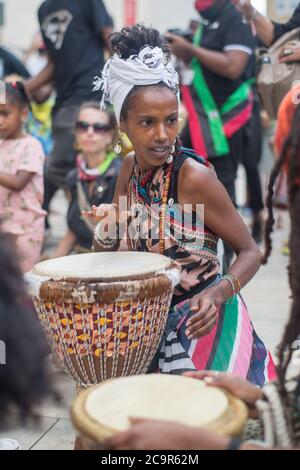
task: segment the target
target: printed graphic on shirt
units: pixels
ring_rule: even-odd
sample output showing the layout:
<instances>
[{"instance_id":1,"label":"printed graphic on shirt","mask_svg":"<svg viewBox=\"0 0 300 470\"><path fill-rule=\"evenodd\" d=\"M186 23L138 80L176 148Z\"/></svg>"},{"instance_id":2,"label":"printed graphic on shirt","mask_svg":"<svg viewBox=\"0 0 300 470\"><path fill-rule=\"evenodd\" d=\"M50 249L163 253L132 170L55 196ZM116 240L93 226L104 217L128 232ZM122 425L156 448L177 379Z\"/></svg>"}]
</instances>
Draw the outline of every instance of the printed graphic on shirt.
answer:
<instances>
[{"instance_id":1,"label":"printed graphic on shirt","mask_svg":"<svg viewBox=\"0 0 300 470\"><path fill-rule=\"evenodd\" d=\"M66 33L72 20L73 20L73 15L67 10L60 10L53 13L45 18L42 24L42 29L45 35L54 45L57 50L61 49L64 39Z\"/></svg>"}]
</instances>

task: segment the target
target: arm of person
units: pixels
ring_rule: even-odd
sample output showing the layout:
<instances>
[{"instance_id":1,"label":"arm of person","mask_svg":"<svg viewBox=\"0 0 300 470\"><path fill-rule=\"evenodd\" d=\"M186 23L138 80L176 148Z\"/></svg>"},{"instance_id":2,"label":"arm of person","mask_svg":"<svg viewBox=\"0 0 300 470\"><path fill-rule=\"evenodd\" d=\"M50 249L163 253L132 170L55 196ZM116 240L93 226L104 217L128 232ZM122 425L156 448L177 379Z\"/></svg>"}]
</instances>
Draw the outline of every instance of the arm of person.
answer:
<instances>
[{"instance_id":1,"label":"arm of person","mask_svg":"<svg viewBox=\"0 0 300 470\"><path fill-rule=\"evenodd\" d=\"M204 204L204 222L207 227L234 250L237 257L229 271L238 279L241 287L245 286L250 279L254 276L260 266L261 254L243 221L234 207L224 187L212 171L191 160L187 160L180 171L179 180L179 201L181 205L188 204ZM187 323L187 329L186 333L189 338L199 337L208 333L216 321L219 307L234 294L231 284L228 280L222 279L219 283L194 297L191 302L192 311L196 312Z\"/></svg>"},{"instance_id":2,"label":"arm of person","mask_svg":"<svg viewBox=\"0 0 300 470\"><path fill-rule=\"evenodd\" d=\"M198 47L181 37L171 33L166 33L166 37L170 40L170 48L173 54L187 62L194 58L195 58L205 67L212 72L230 79L234 80L240 77L243 72L244 71L249 59L249 54L246 52L236 50L221 52L212 50L202 47Z\"/></svg>"},{"instance_id":3,"label":"arm of person","mask_svg":"<svg viewBox=\"0 0 300 470\"><path fill-rule=\"evenodd\" d=\"M90 7L90 11L93 24L93 28L96 34L99 34L104 46L109 52L111 54L113 53L109 37L113 31L113 22L112 18L109 14L103 1L101 0L89 0Z\"/></svg>"},{"instance_id":4,"label":"arm of person","mask_svg":"<svg viewBox=\"0 0 300 470\"><path fill-rule=\"evenodd\" d=\"M19 59L9 52L1 48L1 52L0 54L7 65L7 75L16 75L21 77L24 79L28 79L30 78L30 74L27 69L26 67Z\"/></svg>"},{"instance_id":5,"label":"arm of person","mask_svg":"<svg viewBox=\"0 0 300 470\"><path fill-rule=\"evenodd\" d=\"M69 255L72 250L73 249L76 242L76 235L69 229L59 243L55 250L51 256L51 258L56 258L65 256Z\"/></svg>"},{"instance_id":6,"label":"arm of person","mask_svg":"<svg viewBox=\"0 0 300 470\"><path fill-rule=\"evenodd\" d=\"M268 46L274 41L274 23L264 16L259 13L252 5L250 0L232 0L232 2L236 7L238 11L242 14L246 21L254 24L257 34L263 43Z\"/></svg>"},{"instance_id":7,"label":"arm of person","mask_svg":"<svg viewBox=\"0 0 300 470\"><path fill-rule=\"evenodd\" d=\"M54 77L54 64L50 58L49 57L47 65L43 68L39 74L33 78L28 80L25 82L25 86L26 92L30 95L31 95L41 88L43 86L53 81Z\"/></svg>"},{"instance_id":8,"label":"arm of person","mask_svg":"<svg viewBox=\"0 0 300 470\"><path fill-rule=\"evenodd\" d=\"M106 439L103 443L104 449L111 450L225 450L229 448L231 441L230 437L223 436L213 431L207 429L188 426L179 423L137 418L131 418L131 427L126 431L117 433L113 437ZM238 450L265 450L267 448L252 444L241 443Z\"/></svg>"},{"instance_id":9,"label":"arm of person","mask_svg":"<svg viewBox=\"0 0 300 470\"><path fill-rule=\"evenodd\" d=\"M11 175L4 172L0 172L0 186L2 186L12 191L19 192L23 190L27 185L34 175L36 173L24 171L18 171L16 175Z\"/></svg>"},{"instance_id":10,"label":"arm of person","mask_svg":"<svg viewBox=\"0 0 300 470\"><path fill-rule=\"evenodd\" d=\"M111 27L105 27L101 29L100 34L104 44L104 47L108 50L110 55L114 54L113 53L110 37L113 32L113 28Z\"/></svg>"}]
</instances>

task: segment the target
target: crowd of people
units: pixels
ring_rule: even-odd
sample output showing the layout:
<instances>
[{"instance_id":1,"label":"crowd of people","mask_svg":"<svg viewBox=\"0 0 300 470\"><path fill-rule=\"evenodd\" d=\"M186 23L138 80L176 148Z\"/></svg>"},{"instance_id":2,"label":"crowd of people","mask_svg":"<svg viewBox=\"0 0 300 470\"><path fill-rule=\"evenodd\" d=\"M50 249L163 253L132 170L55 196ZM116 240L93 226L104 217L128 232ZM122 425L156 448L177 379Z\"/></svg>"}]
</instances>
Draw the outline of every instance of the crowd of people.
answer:
<instances>
[{"instance_id":1,"label":"crowd of people","mask_svg":"<svg viewBox=\"0 0 300 470\"><path fill-rule=\"evenodd\" d=\"M175 290L164 335L148 372L186 374L225 388L252 408L267 395L271 381L286 416L288 441L280 441L277 420L272 423L275 437L272 443L266 443L262 434L258 444L223 438L211 432L152 421L136 420L129 430L105 442L107 449L162 449L166 448L211 449L256 449L264 446L297 448L300 437L299 376L292 379L294 386L291 392L288 369L300 330L297 250L299 246L299 189L300 173L299 108L294 99L295 90L291 89L284 99L279 110L274 142L277 159L269 182L268 195L265 203L259 168L262 153L263 111L256 83L257 69L255 51L261 41L268 47L288 31L300 26L300 3L287 25L276 24L259 13L248 0L195 0L195 8L199 15L191 38L172 31L163 34L154 28L138 24L113 33L113 20L102 0L45 0L38 10L40 32L23 63L0 47L0 74L5 81L6 102L0 105L0 207L1 230L0 258L6 259L6 252L17 250L6 262L12 264L0 276L0 338L11 345L12 367L0 373L1 411L7 413L11 403L30 416L32 402L46 395L51 389L42 359L36 362L34 356L45 343L31 338L41 335L31 311L28 317L28 335L24 335L19 348L26 349L26 341L36 345L20 366L36 375L31 383L38 381L32 393L26 389L16 366L17 381L12 376L17 331L16 310L28 315L21 275L29 271L41 258L51 201L57 189L63 189L68 199L67 231L51 256L60 257L75 253L124 250L160 253L178 262L182 279ZM257 335L240 291L254 276L262 263L266 263L272 247L274 185L279 174L289 181L286 189L291 218L290 255L290 280L293 302L290 318L281 343L276 367L267 346ZM247 205L252 215L251 227L247 227L237 209L235 186L239 164L245 167L247 182ZM133 216L125 238L120 236L125 216L119 210L119 197L126 198L129 207L140 205L147 217ZM103 227L112 210L118 213L118 237L103 240ZM281 60L285 62L300 60L300 47L294 44L287 44ZM179 125L181 100L188 118L182 130ZM263 225L265 229L265 254L263 258L257 245L262 239ZM225 244L225 255L221 261L218 250L219 238ZM205 223L197 211L199 203L205 206ZM122 134L129 140L130 153L122 143ZM9 290L7 275L14 279ZM264 207L270 212L264 222ZM177 58L175 71L171 56ZM4 321L9 314L11 323Z\"/></svg>"}]
</instances>

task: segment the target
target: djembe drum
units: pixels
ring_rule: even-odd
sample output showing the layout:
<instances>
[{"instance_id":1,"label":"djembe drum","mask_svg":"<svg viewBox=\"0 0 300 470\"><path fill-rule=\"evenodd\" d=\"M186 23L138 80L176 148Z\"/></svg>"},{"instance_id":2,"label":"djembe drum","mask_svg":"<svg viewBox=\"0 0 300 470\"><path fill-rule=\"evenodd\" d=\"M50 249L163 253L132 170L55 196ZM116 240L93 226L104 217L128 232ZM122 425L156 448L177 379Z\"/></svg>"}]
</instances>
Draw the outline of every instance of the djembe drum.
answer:
<instances>
[{"instance_id":1,"label":"djembe drum","mask_svg":"<svg viewBox=\"0 0 300 470\"><path fill-rule=\"evenodd\" d=\"M241 434L247 419L247 409L244 403L220 389L207 386L205 382L188 377L160 374L130 376L107 381L86 391L80 393L73 402L71 413L73 423L80 435L84 449L100 449L104 439L112 436L116 433L128 429L130 425L129 417L160 420L179 423L195 427L205 427L227 436L236 436Z\"/></svg>"},{"instance_id":2,"label":"djembe drum","mask_svg":"<svg viewBox=\"0 0 300 470\"><path fill-rule=\"evenodd\" d=\"M110 378L145 373L158 347L165 325L175 285L179 282L179 271L169 258L157 254L133 252L116 252L112 253L91 253L54 259L37 264L31 273L26 274L30 294L51 347L61 365L68 372L79 388L83 388Z\"/></svg>"}]
</instances>

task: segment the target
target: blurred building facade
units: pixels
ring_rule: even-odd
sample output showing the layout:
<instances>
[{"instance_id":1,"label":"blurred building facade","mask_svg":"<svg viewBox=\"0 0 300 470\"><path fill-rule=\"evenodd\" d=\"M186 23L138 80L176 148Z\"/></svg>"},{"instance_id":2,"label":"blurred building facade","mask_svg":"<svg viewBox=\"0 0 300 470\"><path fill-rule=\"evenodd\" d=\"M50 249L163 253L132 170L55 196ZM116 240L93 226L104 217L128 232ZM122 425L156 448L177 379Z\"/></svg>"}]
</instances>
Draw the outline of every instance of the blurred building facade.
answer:
<instances>
[{"instance_id":1,"label":"blurred building facade","mask_svg":"<svg viewBox=\"0 0 300 470\"><path fill-rule=\"evenodd\" d=\"M197 13L194 8L194 0L104 0L105 5L114 19L117 30L126 23L135 22L144 22L152 25L163 31L171 27L177 27L186 28L191 18L197 18ZM26 49L29 45L34 34L38 28L36 12L43 0L0 0L4 5L4 26L0 27L0 40L3 45L17 52Z\"/></svg>"},{"instance_id":2,"label":"blurred building facade","mask_svg":"<svg viewBox=\"0 0 300 470\"><path fill-rule=\"evenodd\" d=\"M291 15L299 3L299 0L267 0L267 13L268 17L276 21L284 23L285 22L291 17Z\"/></svg>"},{"instance_id":3,"label":"blurred building facade","mask_svg":"<svg viewBox=\"0 0 300 470\"><path fill-rule=\"evenodd\" d=\"M186 28L191 19L197 18L197 13L194 8L194 0L104 0L106 7L114 19L117 30L125 24L131 24L135 22L144 22L145 24L154 26L163 32L170 28L178 27L182 28ZM27 49L35 32L38 28L36 11L43 0L0 0L0 38L1 44L11 49L17 53ZM294 9L298 4L300 0L252 0L253 4L263 13L267 12L268 16L274 20L284 22L290 17ZM4 25L1 27L1 4L3 5L4 15Z\"/></svg>"}]
</instances>

